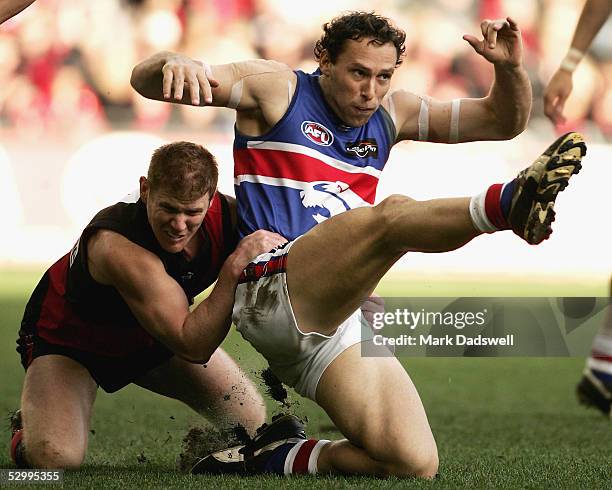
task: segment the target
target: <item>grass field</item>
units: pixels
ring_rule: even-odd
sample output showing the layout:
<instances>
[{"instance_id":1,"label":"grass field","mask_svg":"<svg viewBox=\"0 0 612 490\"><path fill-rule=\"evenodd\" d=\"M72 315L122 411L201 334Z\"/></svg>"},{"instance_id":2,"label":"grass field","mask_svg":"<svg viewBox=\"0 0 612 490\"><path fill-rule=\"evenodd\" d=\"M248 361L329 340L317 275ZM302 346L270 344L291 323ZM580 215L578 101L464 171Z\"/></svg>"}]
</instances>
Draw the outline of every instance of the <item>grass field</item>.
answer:
<instances>
[{"instance_id":1,"label":"grass field","mask_svg":"<svg viewBox=\"0 0 612 490\"><path fill-rule=\"evenodd\" d=\"M87 460L82 470L65 474L65 486L83 488L395 488L612 488L612 424L594 411L585 409L576 403L573 391L585 360L574 358L523 358L505 359L428 358L403 360L421 394L439 449L441 464L439 477L433 481L378 480L369 478L317 477L290 478L262 477L240 478L192 476L179 473L174 462L180 451L182 438L189 427L201 423L197 416L177 402L164 399L132 386L110 396L100 391L96 404ZM583 295L602 296L606 294L606 283L564 282L513 284L481 280L466 284L460 280L416 278L394 273L378 288L381 295L470 295ZM38 278L38 272L0 270L0 414L7 414L18 405L23 373L13 347L25 301ZM312 403L302 399L294 407L298 415L308 415L308 435L333 439L339 436L324 413ZM264 367L263 360L233 331L223 345L249 372L254 373ZM6 445L0 456L0 468L11 467L8 455L8 420L4 434ZM271 415L280 409L274 401L268 400Z\"/></svg>"}]
</instances>

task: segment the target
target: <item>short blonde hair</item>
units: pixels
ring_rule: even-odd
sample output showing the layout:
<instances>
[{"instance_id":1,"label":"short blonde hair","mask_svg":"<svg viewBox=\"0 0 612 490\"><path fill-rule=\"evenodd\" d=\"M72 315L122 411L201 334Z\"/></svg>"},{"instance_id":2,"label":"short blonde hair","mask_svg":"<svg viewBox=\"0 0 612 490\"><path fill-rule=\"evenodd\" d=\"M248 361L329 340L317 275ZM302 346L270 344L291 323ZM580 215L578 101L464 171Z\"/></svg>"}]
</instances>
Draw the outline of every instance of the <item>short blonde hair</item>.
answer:
<instances>
[{"instance_id":1,"label":"short blonde hair","mask_svg":"<svg viewBox=\"0 0 612 490\"><path fill-rule=\"evenodd\" d=\"M152 191L162 189L182 201L192 201L198 199L206 194L211 198L216 190L218 179L218 166L215 158L210 152L200 145L183 141L163 145L153 153L149 166L147 178Z\"/></svg>"}]
</instances>

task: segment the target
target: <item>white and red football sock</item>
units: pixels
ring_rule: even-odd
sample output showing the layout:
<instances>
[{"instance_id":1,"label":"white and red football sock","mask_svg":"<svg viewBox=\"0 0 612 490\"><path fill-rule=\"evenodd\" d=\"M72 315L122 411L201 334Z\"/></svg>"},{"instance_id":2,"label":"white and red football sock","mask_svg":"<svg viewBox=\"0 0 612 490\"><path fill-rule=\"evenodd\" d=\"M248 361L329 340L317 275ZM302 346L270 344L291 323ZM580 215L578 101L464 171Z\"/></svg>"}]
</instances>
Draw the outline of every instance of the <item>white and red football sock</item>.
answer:
<instances>
[{"instance_id":1,"label":"white and red football sock","mask_svg":"<svg viewBox=\"0 0 612 490\"><path fill-rule=\"evenodd\" d=\"M478 230L484 233L492 233L496 231L510 229L508 221L512 198L517 180L515 179L510 182L505 184L496 184L492 185L484 192L473 197L470 202L469 209L471 218L474 225Z\"/></svg>"},{"instance_id":2,"label":"white and red football sock","mask_svg":"<svg viewBox=\"0 0 612 490\"><path fill-rule=\"evenodd\" d=\"M318 459L321 449L332 441L326 440L321 440L310 439L297 442L289 442L280 446L274 450L266 465L265 472L273 473L281 475L302 474L316 474L318 471Z\"/></svg>"}]
</instances>

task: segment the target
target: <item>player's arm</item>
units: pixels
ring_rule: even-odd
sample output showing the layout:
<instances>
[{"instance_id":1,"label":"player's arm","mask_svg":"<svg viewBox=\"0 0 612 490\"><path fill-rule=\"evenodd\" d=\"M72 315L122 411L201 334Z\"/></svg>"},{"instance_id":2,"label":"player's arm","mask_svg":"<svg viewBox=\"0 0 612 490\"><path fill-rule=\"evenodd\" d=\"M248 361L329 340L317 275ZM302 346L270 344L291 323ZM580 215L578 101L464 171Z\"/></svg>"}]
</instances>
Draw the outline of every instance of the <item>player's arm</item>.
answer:
<instances>
[{"instance_id":1,"label":"player's arm","mask_svg":"<svg viewBox=\"0 0 612 490\"><path fill-rule=\"evenodd\" d=\"M276 75L285 79L296 76L287 66L278 62L266 60L252 60L221 65L210 65L202 61L195 60L181 54L169 52L162 52L151 56L134 67L131 78L131 85L135 90L146 98L189 105L211 105L219 107L228 107L241 111L249 111L259 108L262 97L269 92L270 78L263 75Z\"/></svg>"},{"instance_id":2,"label":"player's arm","mask_svg":"<svg viewBox=\"0 0 612 490\"><path fill-rule=\"evenodd\" d=\"M453 143L482 140L495 140L510 139L519 134L525 129L531 108L531 85L526 72L522 65L522 46L520 32L517 25L511 18L492 21L486 20L481 23L482 40L470 35L463 36L476 52L493 64L495 73L495 79L487 96L482 98L457 99L453 101L440 101L426 97L420 97L402 89L391 94L387 103L392 105L398 132L397 141L408 139L447 143Z\"/></svg>"},{"instance_id":3,"label":"player's arm","mask_svg":"<svg viewBox=\"0 0 612 490\"><path fill-rule=\"evenodd\" d=\"M0 3L0 25L4 22L17 14L34 2L34 0L3 0Z\"/></svg>"},{"instance_id":4,"label":"player's arm","mask_svg":"<svg viewBox=\"0 0 612 490\"><path fill-rule=\"evenodd\" d=\"M591 44L594 38L612 12L612 0L587 0L581 14L568 52L547 86L544 93L544 113L554 124L565 123L563 112L566 101L573 89L572 74Z\"/></svg>"},{"instance_id":5,"label":"player's arm","mask_svg":"<svg viewBox=\"0 0 612 490\"><path fill-rule=\"evenodd\" d=\"M143 328L178 355L191 362L206 362L225 337L231 324L231 315L237 281L244 267L256 256L286 241L279 235L261 230L244 238L223 265L211 294L190 312L187 298L178 283L167 274L160 259L155 255L118 234L108 230L100 230L88 240L88 266L93 278L100 283L115 287L121 295Z\"/></svg>"}]
</instances>

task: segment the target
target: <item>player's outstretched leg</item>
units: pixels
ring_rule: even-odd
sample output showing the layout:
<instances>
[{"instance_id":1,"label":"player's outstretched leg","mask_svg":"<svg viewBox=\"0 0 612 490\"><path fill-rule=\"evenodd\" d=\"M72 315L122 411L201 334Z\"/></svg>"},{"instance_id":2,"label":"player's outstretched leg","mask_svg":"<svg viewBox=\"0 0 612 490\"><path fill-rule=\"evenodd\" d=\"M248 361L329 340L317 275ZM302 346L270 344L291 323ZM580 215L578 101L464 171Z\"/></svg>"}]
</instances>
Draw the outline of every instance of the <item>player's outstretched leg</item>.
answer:
<instances>
[{"instance_id":1,"label":"player's outstretched leg","mask_svg":"<svg viewBox=\"0 0 612 490\"><path fill-rule=\"evenodd\" d=\"M578 133L568 133L557 140L546 151L509 183L492 185L483 193L472 198L435 199L428 201L416 201L404 196L395 195L384 200L375 207L355 209L338 215L316 226L293 244L287 259L287 283L292 306L300 329L304 332L330 333L356 309L396 260L409 251L442 252L459 248L480 234L506 230L511 230L530 244L537 244L549 237L554 216L554 204L558 194L568 185L569 178L581 169L580 160L587 151L583 139Z\"/></svg>"},{"instance_id":2,"label":"player's outstretched leg","mask_svg":"<svg viewBox=\"0 0 612 490\"><path fill-rule=\"evenodd\" d=\"M436 445L417 391L397 359L390 357L361 357L359 307L394 261L409 251L438 252L456 249L482 233L510 229L530 243L538 243L549 235L555 199L572 174L576 173L586 149L579 135L570 134L560 139L511 183L494 185L475 198L441 199L419 202L403 196L391 196L375 207L352 210L321 223L295 242L261 258L261 263L250 264L238 288L233 317L241 334L267 358L275 374L302 394L316 400L326 411L347 439L317 446L316 441L283 444L270 457L284 462L273 471L283 474L304 472L304 467L294 468L295 461L308 461L308 472L330 472L404 476L432 477L437 473L438 459ZM318 458L312 454L316 447L320 447Z\"/></svg>"}]
</instances>

